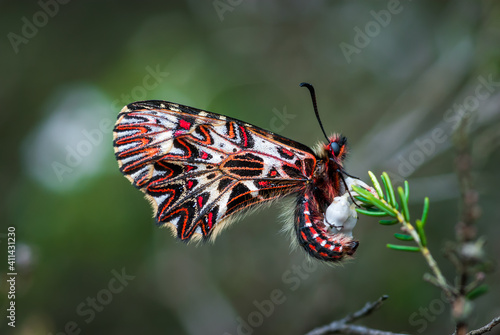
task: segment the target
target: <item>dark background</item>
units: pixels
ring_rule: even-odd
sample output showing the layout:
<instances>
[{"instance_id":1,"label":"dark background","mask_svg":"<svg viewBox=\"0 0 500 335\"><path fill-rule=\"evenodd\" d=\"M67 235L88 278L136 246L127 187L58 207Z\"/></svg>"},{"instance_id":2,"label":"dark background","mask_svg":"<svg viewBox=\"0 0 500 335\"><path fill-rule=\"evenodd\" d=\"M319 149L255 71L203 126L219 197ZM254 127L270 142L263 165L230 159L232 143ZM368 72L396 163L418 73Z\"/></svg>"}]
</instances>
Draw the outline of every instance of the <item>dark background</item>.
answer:
<instances>
[{"instance_id":1,"label":"dark background","mask_svg":"<svg viewBox=\"0 0 500 335\"><path fill-rule=\"evenodd\" d=\"M350 139L351 151L346 170L367 180L367 171L389 171L395 182L408 178L411 188L411 210L415 218L420 215L423 196L430 196L431 208L427 225L429 245L449 280L453 280L454 268L442 255L448 240L454 240L454 227L459 217L459 191L455 173L452 133L461 110L456 104L471 103L475 112L470 130L475 179L483 212L478 224L478 234L487 238L486 250L494 269L500 252L499 198L500 92L500 4L494 1L293 1L270 2L242 1L125 2L73 1L55 6L55 2L1 2L0 83L1 133L0 196L0 269L6 274L7 227L15 226L17 236L16 329L6 326L7 290L5 274L0 282L1 334L239 334L274 334L302 334L315 327L339 318L386 293L391 297L380 310L360 323L376 328L401 332L442 334L454 331L449 309L442 300L440 291L422 280L422 274L429 271L421 256L388 250L384 245L396 242L392 235L399 228L379 226L373 218L362 217L354 231L361 244L353 261L334 267L308 262L302 250L290 250L290 239L281 232L280 205L257 212L230 227L212 244L197 246L180 243L166 230L156 229L149 205L119 172L112 150L111 128L121 107L135 100L158 99L173 101L241 119L311 146L323 139L314 115L308 92L297 85L304 80L315 84L320 112L327 132L341 131ZM488 275L489 293L477 300L469 321L472 328L481 326L500 313L500 275L496 271ZM475 89L489 78L498 84L482 90L480 100ZM118 284L116 273L129 275ZM96 299L97 308L90 308L90 300ZM267 308L263 316L257 305Z\"/></svg>"}]
</instances>

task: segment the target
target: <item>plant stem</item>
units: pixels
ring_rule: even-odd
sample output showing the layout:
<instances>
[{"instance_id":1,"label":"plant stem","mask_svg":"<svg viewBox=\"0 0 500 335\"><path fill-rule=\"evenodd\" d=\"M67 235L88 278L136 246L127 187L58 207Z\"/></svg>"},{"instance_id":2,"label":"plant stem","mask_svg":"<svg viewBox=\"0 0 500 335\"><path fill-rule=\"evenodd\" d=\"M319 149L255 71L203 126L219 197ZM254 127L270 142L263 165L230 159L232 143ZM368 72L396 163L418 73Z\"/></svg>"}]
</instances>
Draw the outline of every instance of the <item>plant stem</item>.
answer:
<instances>
[{"instance_id":1,"label":"plant stem","mask_svg":"<svg viewBox=\"0 0 500 335\"><path fill-rule=\"evenodd\" d=\"M427 246L423 245L419 235L411 223L407 222L402 214L398 210L397 214L397 218L404 228L408 234L412 236L414 240L417 244L420 249L421 254L422 254L435 277L435 282L445 293L450 300L454 297L454 293L450 288L438 265Z\"/></svg>"}]
</instances>

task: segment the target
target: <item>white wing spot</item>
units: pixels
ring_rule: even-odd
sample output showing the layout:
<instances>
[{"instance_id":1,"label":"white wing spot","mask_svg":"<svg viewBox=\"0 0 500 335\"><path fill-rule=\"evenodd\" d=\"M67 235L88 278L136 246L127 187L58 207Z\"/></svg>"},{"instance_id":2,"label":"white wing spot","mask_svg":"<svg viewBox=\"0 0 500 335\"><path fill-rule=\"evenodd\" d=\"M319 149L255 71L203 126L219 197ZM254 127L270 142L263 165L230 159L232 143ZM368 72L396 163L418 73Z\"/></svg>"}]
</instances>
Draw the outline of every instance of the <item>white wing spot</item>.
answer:
<instances>
[{"instance_id":1,"label":"white wing spot","mask_svg":"<svg viewBox=\"0 0 500 335\"><path fill-rule=\"evenodd\" d=\"M178 226L178 224L180 217L176 217L172 219L169 223L173 225L177 228Z\"/></svg>"}]
</instances>

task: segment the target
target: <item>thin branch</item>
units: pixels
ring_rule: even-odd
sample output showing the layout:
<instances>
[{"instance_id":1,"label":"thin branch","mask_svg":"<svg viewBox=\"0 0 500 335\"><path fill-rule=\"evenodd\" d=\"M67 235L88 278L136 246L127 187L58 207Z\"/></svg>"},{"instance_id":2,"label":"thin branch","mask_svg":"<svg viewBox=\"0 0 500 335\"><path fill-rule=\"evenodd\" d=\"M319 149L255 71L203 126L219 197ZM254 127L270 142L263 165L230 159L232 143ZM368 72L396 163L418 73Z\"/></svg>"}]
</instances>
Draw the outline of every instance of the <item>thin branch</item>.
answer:
<instances>
[{"instance_id":1,"label":"thin branch","mask_svg":"<svg viewBox=\"0 0 500 335\"><path fill-rule=\"evenodd\" d=\"M373 302L369 302L361 309L353 313L348 315L342 319L321 327L319 327L307 333L306 335L312 335L341 334L372 335L405 335L403 334L395 333L378 330L356 325L348 324L370 314L381 306L384 300L385 300L389 297L385 295Z\"/></svg>"},{"instance_id":2,"label":"thin branch","mask_svg":"<svg viewBox=\"0 0 500 335\"><path fill-rule=\"evenodd\" d=\"M491 331L493 327L499 324L500 324L500 316L499 316L495 318L486 325L476 330L471 331L466 335L480 335L485 333Z\"/></svg>"},{"instance_id":3,"label":"thin branch","mask_svg":"<svg viewBox=\"0 0 500 335\"><path fill-rule=\"evenodd\" d=\"M488 332L492 330L496 325L500 324L500 316L499 316L495 318L494 319L484 326L478 329L468 332L467 335L480 335ZM451 335L457 335L457 332L455 332Z\"/></svg>"},{"instance_id":4,"label":"thin branch","mask_svg":"<svg viewBox=\"0 0 500 335\"><path fill-rule=\"evenodd\" d=\"M370 314L380 307L384 301L388 299L388 295L384 295L380 297L380 298L373 302L367 302L363 308L358 311L346 316L343 320L347 323L353 322L361 318Z\"/></svg>"},{"instance_id":5,"label":"thin branch","mask_svg":"<svg viewBox=\"0 0 500 335\"><path fill-rule=\"evenodd\" d=\"M429 273L424 273L423 278L423 280L430 283L440 289L442 289L442 283L439 282L436 278L436 277ZM455 288L451 287L448 283L447 285L448 289L452 294L458 294Z\"/></svg>"},{"instance_id":6,"label":"thin branch","mask_svg":"<svg viewBox=\"0 0 500 335\"><path fill-rule=\"evenodd\" d=\"M338 321L325 326L316 329L306 334L307 335L316 335L339 334L344 334L367 335L408 335L401 333L396 333L384 331L368 328L363 326L346 324L341 323Z\"/></svg>"}]
</instances>

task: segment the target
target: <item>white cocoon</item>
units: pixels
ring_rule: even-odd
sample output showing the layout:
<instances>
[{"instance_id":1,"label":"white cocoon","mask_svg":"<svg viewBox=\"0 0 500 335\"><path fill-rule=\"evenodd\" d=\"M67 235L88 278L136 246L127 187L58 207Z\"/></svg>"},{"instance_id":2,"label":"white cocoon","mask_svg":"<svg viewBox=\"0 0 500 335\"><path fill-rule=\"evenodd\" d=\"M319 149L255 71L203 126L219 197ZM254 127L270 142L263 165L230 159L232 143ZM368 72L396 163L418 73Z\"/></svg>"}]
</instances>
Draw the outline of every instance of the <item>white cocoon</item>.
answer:
<instances>
[{"instance_id":1,"label":"white cocoon","mask_svg":"<svg viewBox=\"0 0 500 335\"><path fill-rule=\"evenodd\" d=\"M352 232L358 220L357 212L355 210L356 205L353 202L349 194L347 192L341 196L335 197L332 203L328 207L324 216L324 223L327 229L334 233L341 233L352 238ZM364 188L375 194L375 191L361 180L349 177L345 179L348 188L352 195L353 196L358 195L356 192L352 191L352 185L356 185Z\"/></svg>"}]
</instances>

